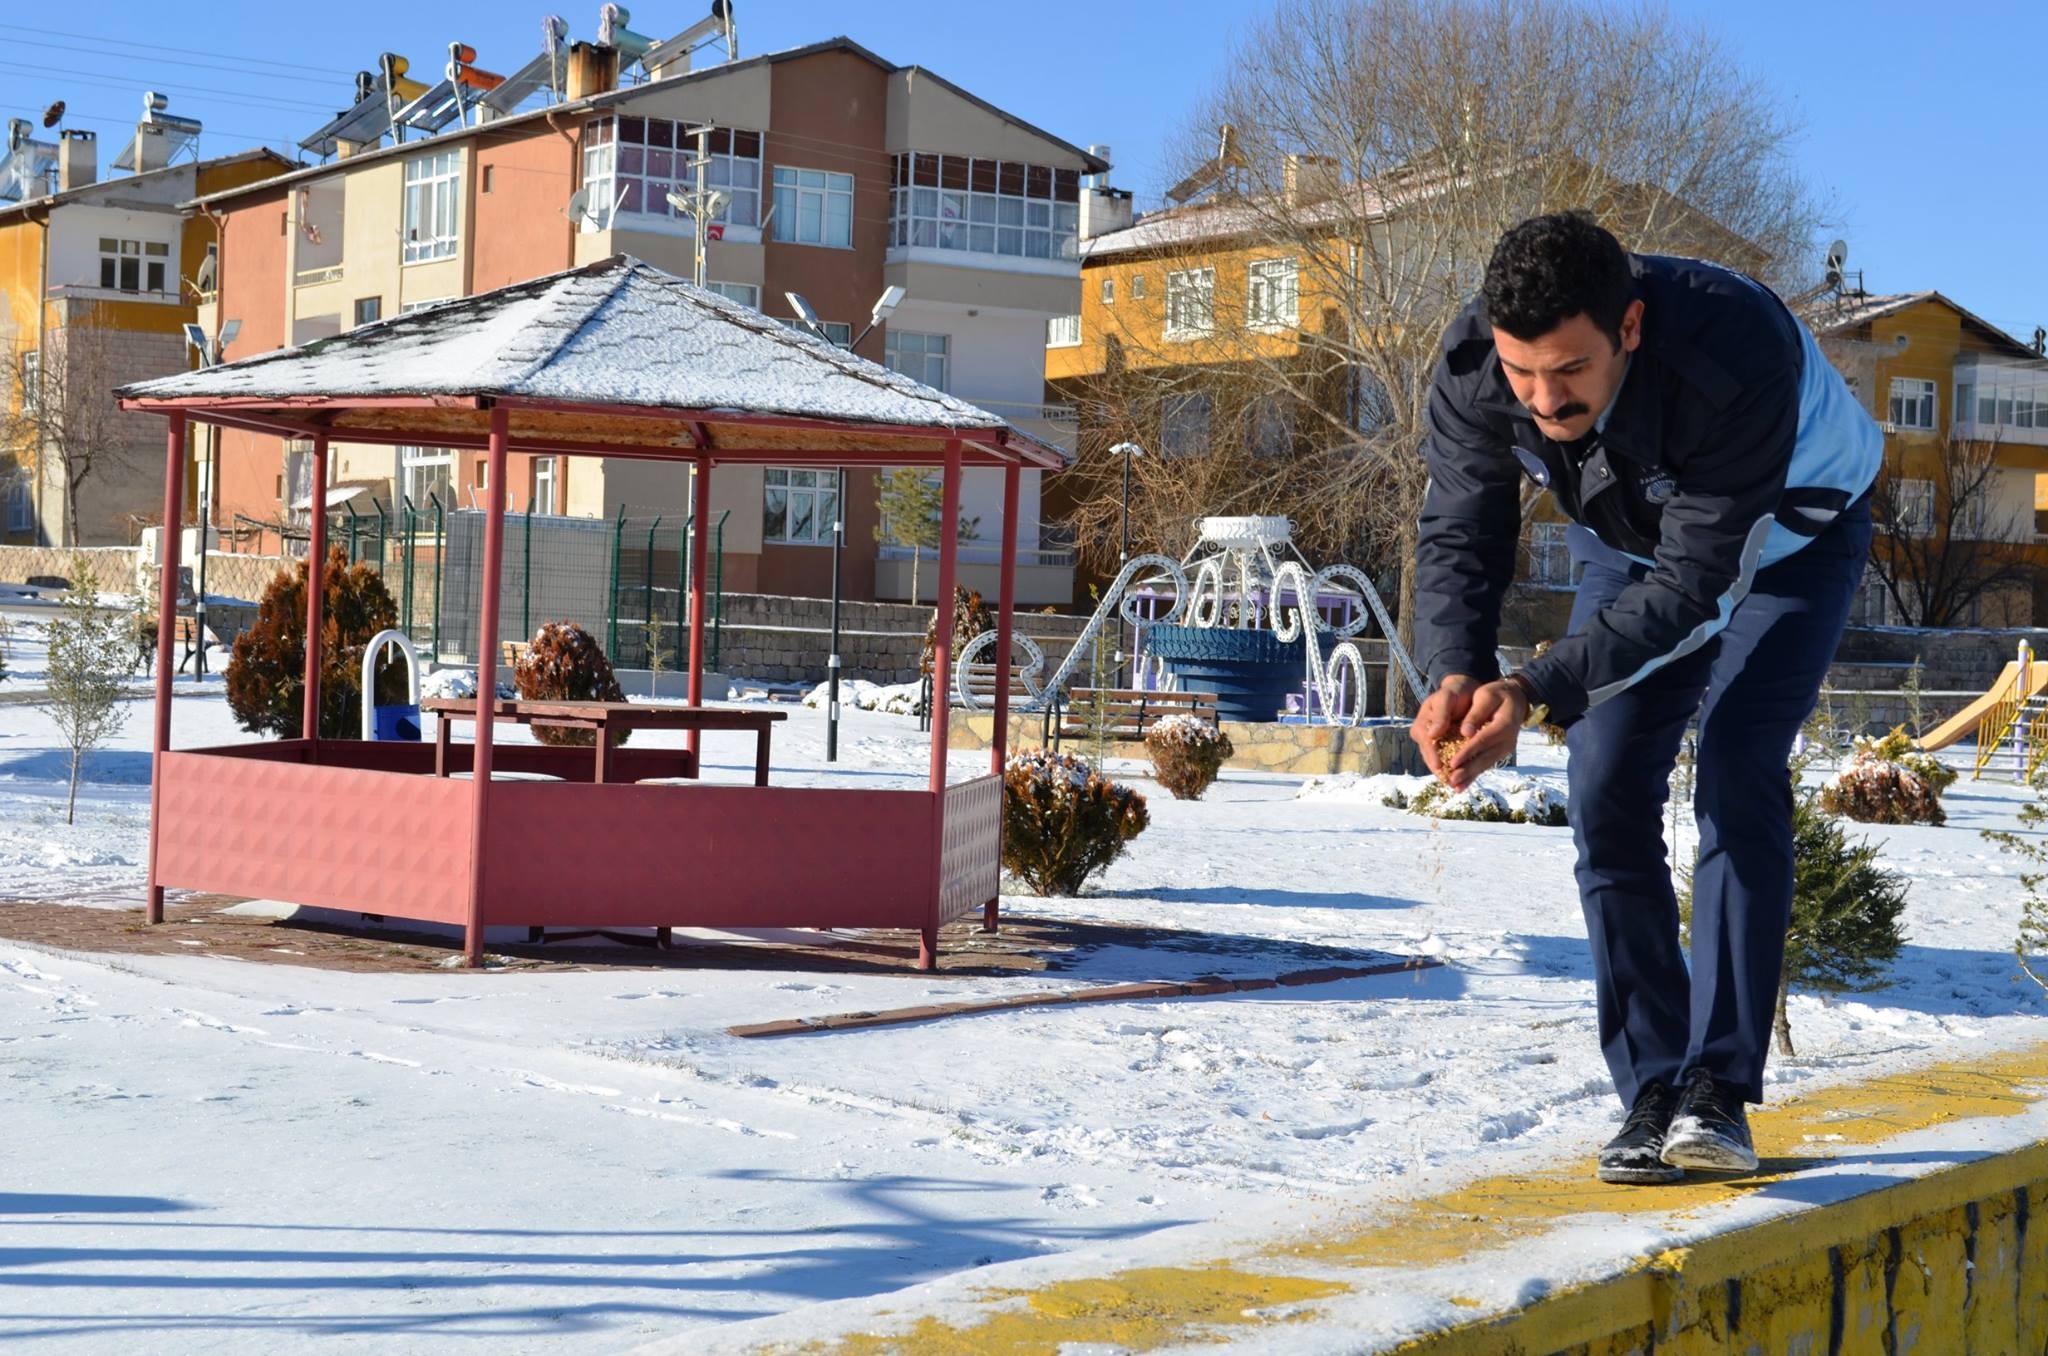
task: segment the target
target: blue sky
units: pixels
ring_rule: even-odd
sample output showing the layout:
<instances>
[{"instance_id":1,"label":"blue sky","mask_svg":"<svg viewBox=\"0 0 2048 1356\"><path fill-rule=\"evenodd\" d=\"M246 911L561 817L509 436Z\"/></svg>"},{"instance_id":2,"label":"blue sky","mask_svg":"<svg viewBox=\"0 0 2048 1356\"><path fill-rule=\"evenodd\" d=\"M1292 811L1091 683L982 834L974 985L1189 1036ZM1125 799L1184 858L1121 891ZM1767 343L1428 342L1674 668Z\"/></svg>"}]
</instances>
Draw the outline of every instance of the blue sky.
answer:
<instances>
[{"instance_id":1,"label":"blue sky","mask_svg":"<svg viewBox=\"0 0 2048 1356\"><path fill-rule=\"evenodd\" d=\"M1986 0L1956 9L1954 22L1896 0L1853 5L1795 0L1673 0L1676 11L1711 24L1743 62L1774 85L1806 126L1797 161L1836 208L1838 227L1873 292L1937 288L2023 339L2048 321L2048 286L2038 244L2048 207L2048 159L2036 136L2048 10L2039 0ZM476 46L481 67L509 72L538 50L540 6L476 3L292 6L213 0L182 20L157 2L102 0L94 6L0 5L0 114L35 118L55 98L67 101L69 122L113 140L135 119L145 87L169 93L173 109L205 121L207 154L245 149L261 138L292 143L349 100L351 74L386 49L408 53L417 69L438 69L451 39ZM1112 145L1118 183L1137 191L1142 205L1159 200L1165 143L1222 62L1226 37L1263 11L1256 1L1035 0L1031 5L912 6L796 0L737 0L742 56L845 33L894 62L923 64L1004 108L1074 142ZM638 2L633 27L663 37L693 21L707 5ZM597 4L549 5L569 17L575 38L594 36Z\"/></svg>"}]
</instances>

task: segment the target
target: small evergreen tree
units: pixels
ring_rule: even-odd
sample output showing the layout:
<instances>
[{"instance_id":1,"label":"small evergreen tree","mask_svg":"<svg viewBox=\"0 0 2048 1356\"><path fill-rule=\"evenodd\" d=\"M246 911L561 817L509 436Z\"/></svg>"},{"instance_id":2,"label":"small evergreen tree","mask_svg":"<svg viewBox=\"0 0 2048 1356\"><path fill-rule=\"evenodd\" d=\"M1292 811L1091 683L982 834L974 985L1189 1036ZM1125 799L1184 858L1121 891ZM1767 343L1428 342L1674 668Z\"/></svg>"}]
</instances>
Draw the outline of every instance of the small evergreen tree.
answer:
<instances>
[{"instance_id":1,"label":"small evergreen tree","mask_svg":"<svg viewBox=\"0 0 2048 1356\"><path fill-rule=\"evenodd\" d=\"M254 624L236 639L224 678L228 704L245 731L288 737L300 735L303 723L307 565L303 560L293 568L279 571L264 594ZM360 731L360 677L365 647L374 634L397 625L397 609L379 574L367 565L350 566L342 547L331 548L323 577L320 738L354 738ZM393 662L381 668L375 681L378 704L399 704L407 692L402 664Z\"/></svg>"},{"instance_id":2,"label":"small evergreen tree","mask_svg":"<svg viewBox=\"0 0 2048 1356\"><path fill-rule=\"evenodd\" d=\"M86 754L100 747L125 724L128 712L122 702L122 677L133 670L133 622L126 612L102 607L91 583L90 566L83 558L74 558L70 573L79 583L67 592L59 611L44 624L47 647L47 695L40 705L56 725L70 754L66 824L75 823L76 792Z\"/></svg>"},{"instance_id":3,"label":"small evergreen tree","mask_svg":"<svg viewBox=\"0 0 2048 1356\"><path fill-rule=\"evenodd\" d=\"M1906 709L1906 732L1917 738L1925 728L1924 724L1922 665L1917 655L1908 670L1902 688Z\"/></svg>"},{"instance_id":4,"label":"small evergreen tree","mask_svg":"<svg viewBox=\"0 0 2048 1356\"><path fill-rule=\"evenodd\" d=\"M920 601L918 583L920 562L923 550L938 550L942 544L943 486L926 472L917 468L897 468L881 478L877 499L882 519L874 530L876 541L912 549L911 603ZM978 528L980 519L962 516L957 526L960 538L971 537Z\"/></svg>"},{"instance_id":5,"label":"small evergreen tree","mask_svg":"<svg viewBox=\"0 0 2048 1356\"><path fill-rule=\"evenodd\" d=\"M604 651L586 630L573 622L549 621L539 627L515 668L514 679L520 698L527 701L590 701L616 703L627 700ZM595 747L594 731L537 724L531 728L537 742L556 747ZM626 743L631 731L616 728L609 735L614 748Z\"/></svg>"},{"instance_id":6,"label":"small evergreen tree","mask_svg":"<svg viewBox=\"0 0 2048 1356\"><path fill-rule=\"evenodd\" d=\"M1895 960L1905 940L1900 922L1910 882L1907 876L1878 864L1879 848L1866 840L1851 844L1841 826L1822 809L1818 795L1795 783L1793 798L1793 897L1774 1015L1775 1048L1783 1056L1796 1054L1787 1013L1791 985L1836 991L1872 987L1885 967ZM1683 872L1679 902L1682 921L1689 933L1692 919L1692 872Z\"/></svg>"},{"instance_id":7,"label":"small evergreen tree","mask_svg":"<svg viewBox=\"0 0 2048 1356\"><path fill-rule=\"evenodd\" d=\"M2048 887L2048 842L2040 837L1998 830L1982 830L1983 837L2022 861L2018 876L2023 890L2022 911L2014 947L2015 955L2022 972L2037 984L2048 990ZM2021 829L2038 836L2048 823L2048 768L2037 772L2031 782L2034 798L2019 809L2018 818Z\"/></svg>"}]
</instances>

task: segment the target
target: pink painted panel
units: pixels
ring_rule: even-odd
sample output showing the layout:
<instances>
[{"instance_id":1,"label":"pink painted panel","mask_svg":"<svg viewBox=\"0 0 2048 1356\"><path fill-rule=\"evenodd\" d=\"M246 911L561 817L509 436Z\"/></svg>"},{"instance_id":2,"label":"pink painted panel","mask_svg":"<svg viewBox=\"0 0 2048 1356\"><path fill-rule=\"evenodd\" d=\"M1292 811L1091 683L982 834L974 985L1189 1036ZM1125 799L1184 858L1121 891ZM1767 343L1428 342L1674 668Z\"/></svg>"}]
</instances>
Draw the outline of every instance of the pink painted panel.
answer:
<instances>
[{"instance_id":1,"label":"pink painted panel","mask_svg":"<svg viewBox=\"0 0 2048 1356\"><path fill-rule=\"evenodd\" d=\"M987 776L947 786L945 796L938 921L943 924L977 911L999 895L1003 782L999 776Z\"/></svg>"},{"instance_id":2,"label":"pink painted panel","mask_svg":"<svg viewBox=\"0 0 2048 1356\"><path fill-rule=\"evenodd\" d=\"M448 923L462 922L467 878L470 782L300 762L306 751L302 740L217 751L182 751L159 756L158 884Z\"/></svg>"},{"instance_id":3,"label":"pink painted panel","mask_svg":"<svg viewBox=\"0 0 2048 1356\"><path fill-rule=\"evenodd\" d=\"M928 917L934 892L931 878L933 799L929 792L691 785L655 786L499 781L491 791L484 921L495 924L614 926L812 927L827 926L920 927Z\"/></svg>"}]
</instances>

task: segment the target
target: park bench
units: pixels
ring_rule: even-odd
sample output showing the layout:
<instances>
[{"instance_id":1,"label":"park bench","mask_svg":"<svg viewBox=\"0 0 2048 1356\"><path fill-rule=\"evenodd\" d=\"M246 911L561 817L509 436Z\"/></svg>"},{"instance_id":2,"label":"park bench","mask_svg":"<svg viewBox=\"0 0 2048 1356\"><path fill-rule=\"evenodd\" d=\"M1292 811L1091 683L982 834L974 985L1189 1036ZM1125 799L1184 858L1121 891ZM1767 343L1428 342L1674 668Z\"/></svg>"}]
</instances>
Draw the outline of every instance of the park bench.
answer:
<instances>
[{"instance_id":1,"label":"park bench","mask_svg":"<svg viewBox=\"0 0 2048 1356\"><path fill-rule=\"evenodd\" d=\"M1211 692L1078 688L1070 689L1054 728L1056 749L1061 741L1094 738L1098 723L1102 734L1112 741L1141 741L1150 728L1164 718L1177 715L1191 716L1215 728L1219 722L1217 695Z\"/></svg>"}]
</instances>

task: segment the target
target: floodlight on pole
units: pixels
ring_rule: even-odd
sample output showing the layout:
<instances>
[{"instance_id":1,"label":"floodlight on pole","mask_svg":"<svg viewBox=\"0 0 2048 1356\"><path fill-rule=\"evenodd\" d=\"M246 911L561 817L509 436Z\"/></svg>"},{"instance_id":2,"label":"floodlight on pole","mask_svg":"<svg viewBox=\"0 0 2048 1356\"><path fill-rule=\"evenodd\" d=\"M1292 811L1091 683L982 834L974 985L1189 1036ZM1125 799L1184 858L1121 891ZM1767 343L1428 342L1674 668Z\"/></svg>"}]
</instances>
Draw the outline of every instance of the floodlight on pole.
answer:
<instances>
[{"instance_id":1,"label":"floodlight on pole","mask_svg":"<svg viewBox=\"0 0 2048 1356\"><path fill-rule=\"evenodd\" d=\"M902 302L906 294L906 288L900 285L889 285L873 306L869 325L850 343L849 348L857 348L876 327L891 317Z\"/></svg>"},{"instance_id":2,"label":"floodlight on pole","mask_svg":"<svg viewBox=\"0 0 2048 1356\"><path fill-rule=\"evenodd\" d=\"M785 291L785 297L799 323L800 328L818 338L830 342L829 338L824 331L822 323L812 305L799 293L792 291Z\"/></svg>"}]
</instances>

